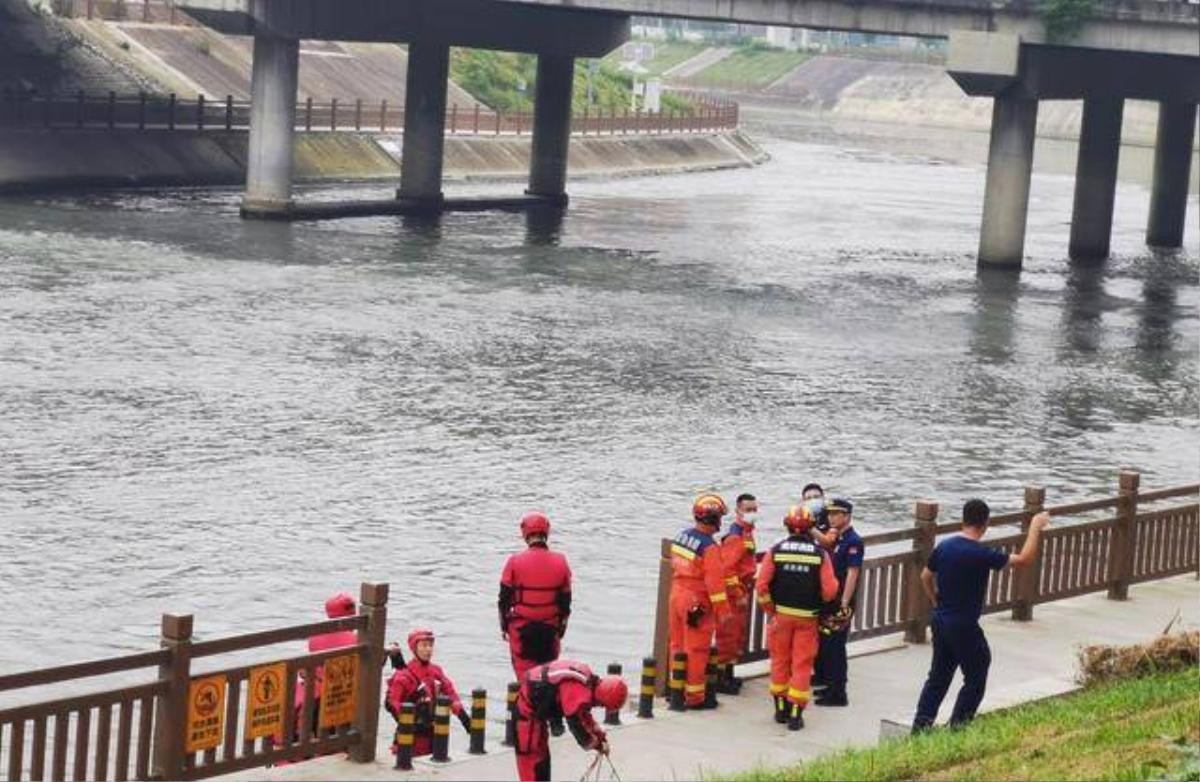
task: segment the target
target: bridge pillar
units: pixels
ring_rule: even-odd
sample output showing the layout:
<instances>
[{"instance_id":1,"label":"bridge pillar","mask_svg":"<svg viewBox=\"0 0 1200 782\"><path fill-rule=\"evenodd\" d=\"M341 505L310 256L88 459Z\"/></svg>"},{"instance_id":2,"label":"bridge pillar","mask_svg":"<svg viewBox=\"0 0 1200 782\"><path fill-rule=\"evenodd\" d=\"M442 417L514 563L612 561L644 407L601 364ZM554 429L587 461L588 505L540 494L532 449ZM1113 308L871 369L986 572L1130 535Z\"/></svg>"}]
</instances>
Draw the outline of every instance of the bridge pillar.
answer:
<instances>
[{"instance_id":1,"label":"bridge pillar","mask_svg":"<svg viewBox=\"0 0 1200 782\"><path fill-rule=\"evenodd\" d=\"M571 123L571 109L574 73L574 59L569 56L538 54L534 119L529 182L526 193L551 198L564 207L568 201L565 188Z\"/></svg>"},{"instance_id":2,"label":"bridge pillar","mask_svg":"<svg viewBox=\"0 0 1200 782\"><path fill-rule=\"evenodd\" d=\"M994 101L978 260L980 265L999 266L1019 269L1022 262L1038 103L1035 99L995 96Z\"/></svg>"},{"instance_id":3,"label":"bridge pillar","mask_svg":"<svg viewBox=\"0 0 1200 782\"><path fill-rule=\"evenodd\" d=\"M1159 103L1159 112L1148 225L1145 243L1154 247L1177 248L1182 246L1186 211L1186 203L1191 164L1192 143L1196 125L1197 105L1193 103L1169 102L1164 101Z\"/></svg>"},{"instance_id":4,"label":"bridge pillar","mask_svg":"<svg viewBox=\"0 0 1200 782\"><path fill-rule=\"evenodd\" d=\"M1077 162L1073 213L1069 245L1069 255L1072 260L1103 260L1109 256L1113 212L1123 113L1123 98L1085 98L1084 103Z\"/></svg>"},{"instance_id":5,"label":"bridge pillar","mask_svg":"<svg viewBox=\"0 0 1200 782\"><path fill-rule=\"evenodd\" d=\"M241 211L244 217L286 217L292 204L293 147L298 74L299 40L256 34L253 45L251 114L247 158L247 176Z\"/></svg>"},{"instance_id":6,"label":"bridge pillar","mask_svg":"<svg viewBox=\"0 0 1200 782\"><path fill-rule=\"evenodd\" d=\"M442 186L445 120L449 65L449 47L444 43L415 41L409 42L401 168L401 182L397 197L420 202L433 210L439 210L443 201Z\"/></svg>"}]
</instances>

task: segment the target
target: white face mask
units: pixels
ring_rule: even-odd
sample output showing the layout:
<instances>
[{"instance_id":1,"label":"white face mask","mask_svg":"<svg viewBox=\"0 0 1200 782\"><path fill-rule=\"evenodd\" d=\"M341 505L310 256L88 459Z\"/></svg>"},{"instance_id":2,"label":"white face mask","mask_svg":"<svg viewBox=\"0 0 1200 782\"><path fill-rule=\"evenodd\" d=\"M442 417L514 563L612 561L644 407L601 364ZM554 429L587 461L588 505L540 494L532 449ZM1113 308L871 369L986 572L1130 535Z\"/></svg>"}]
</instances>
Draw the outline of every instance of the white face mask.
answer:
<instances>
[{"instance_id":1,"label":"white face mask","mask_svg":"<svg viewBox=\"0 0 1200 782\"><path fill-rule=\"evenodd\" d=\"M759 519L759 513L756 511L742 514L742 519L747 523L753 525L757 523Z\"/></svg>"}]
</instances>

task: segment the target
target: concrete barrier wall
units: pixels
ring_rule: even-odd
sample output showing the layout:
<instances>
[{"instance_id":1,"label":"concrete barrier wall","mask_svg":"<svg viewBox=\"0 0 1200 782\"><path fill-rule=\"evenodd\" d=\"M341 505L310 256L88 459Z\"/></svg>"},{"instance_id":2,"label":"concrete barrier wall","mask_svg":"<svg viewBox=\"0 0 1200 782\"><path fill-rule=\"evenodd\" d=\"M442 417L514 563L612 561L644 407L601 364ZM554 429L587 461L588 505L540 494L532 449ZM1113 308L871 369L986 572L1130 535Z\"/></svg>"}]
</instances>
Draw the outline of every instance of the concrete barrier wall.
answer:
<instances>
[{"instance_id":1,"label":"concrete barrier wall","mask_svg":"<svg viewBox=\"0 0 1200 782\"><path fill-rule=\"evenodd\" d=\"M41 190L92 187L241 185L244 181L247 140L245 132L58 130L25 129L0 131L0 191ZM659 174L749 166L766 159L766 154L738 132L668 137L634 136L572 139L570 162L571 177ZM295 175L297 182L396 180L400 177L400 137L349 133L297 134ZM451 180L520 180L527 177L530 139L526 137L453 137L446 139L446 179Z\"/></svg>"}]
</instances>

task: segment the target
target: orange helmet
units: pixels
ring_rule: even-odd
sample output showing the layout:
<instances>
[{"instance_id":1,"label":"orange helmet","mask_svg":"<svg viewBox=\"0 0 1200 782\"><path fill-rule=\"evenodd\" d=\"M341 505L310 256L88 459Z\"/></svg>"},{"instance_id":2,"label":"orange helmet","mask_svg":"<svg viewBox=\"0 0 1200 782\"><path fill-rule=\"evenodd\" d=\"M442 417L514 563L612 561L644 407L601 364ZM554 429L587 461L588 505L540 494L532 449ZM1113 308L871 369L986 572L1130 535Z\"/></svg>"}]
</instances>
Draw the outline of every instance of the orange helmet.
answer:
<instances>
[{"instance_id":1,"label":"orange helmet","mask_svg":"<svg viewBox=\"0 0 1200 782\"><path fill-rule=\"evenodd\" d=\"M790 507L784 519L784 526L794 533L801 533L806 531L815 525L816 520L811 509L805 505L799 505Z\"/></svg>"},{"instance_id":2,"label":"orange helmet","mask_svg":"<svg viewBox=\"0 0 1200 782\"><path fill-rule=\"evenodd\" d=\"M432 630L422 628L420 629L415 629L409 633L407 640L411 653L416 654L416 650L417 644L421 641L427 640L431 642L435 640L434 634Z\"/></svg>"},{"instance_id":3,"label":"orange helmet","mask_svg":"<svg viewBox=\"0 0 1200 782\"><path fill-rule=\"evenodd\" d=\"M594 691L595 701L600 705L609 710L619 710L625 705L628 694L628 687L621 677L614 675L609 675L601 678L597 684Z\"/></svg>"},{"instance_id":4,"label":"orange helmet","mask_svg":"<svg viewBox=\"0 0 1200 782\"><path fill-rule=\"evenodd\" d=\"M721 497L715 494L705 494L698 497L693 504L693 515L696 522L719 525L722 517L727 514L727 507Z\"/></svg>"},{"instance_id":5,"label":"orange helmet","mask_svg":"<svg viewBox=\"0 0 1200 782\"><path fill-rule=\"evenodd\" d=\"M550 522L548 518L544 513L537 511L524 513L520 521L520 528L523 539L535 535L548 536L550 531Z\"/></svg>"}]
</instances>

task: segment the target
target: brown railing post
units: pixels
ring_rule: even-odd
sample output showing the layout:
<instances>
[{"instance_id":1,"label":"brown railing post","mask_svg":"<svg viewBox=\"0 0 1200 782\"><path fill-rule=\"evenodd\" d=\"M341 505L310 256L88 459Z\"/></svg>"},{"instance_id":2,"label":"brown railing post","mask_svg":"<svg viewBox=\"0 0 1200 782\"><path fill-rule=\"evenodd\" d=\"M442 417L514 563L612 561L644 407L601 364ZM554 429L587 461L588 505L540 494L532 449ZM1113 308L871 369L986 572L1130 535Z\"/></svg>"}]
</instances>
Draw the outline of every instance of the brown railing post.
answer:
<instances>
[{"instance_id":1,"label":"brown railing post","mask_svg":"<svg viewBox=\"0 0 1200 782\"><path fill-rule=\"evenodd\" d=\"M312 129L312 118L313 100L311 96L306 98L305 105L305 131L309 133Z\"/></svg>"},{"instance_id":2,"label":"brown railing post","mask_svg":"<svg viewBox=\"0 0 1200 782\"><path fill-rule=\"evenodd\" d=\"M330 131L337 131L337 114L338 102L337 98L332 98L330 105Z\"/></svg>"},{"instance_id":3,"label":"brown railing post","mask_svg":"<svg viewBox=\"0 0 1200 782\"><path fill-rule=\"evenodd\" d=\"M515 114L515 125L516 135L520 136L522 132L522 113L519 109Z\"/></svg>"},{"instance_id":4,"label":"brown railing post","mask_svg":"<svg viewBox=\"0 0 1200 782\"><path fill-rule=\"evenodd\" d=\"M200 93L197 98L197 130L203 131L204 129L205 97L203 93Z\"/></svg>"},{"instance_id":5,"label":"brown railing post","mask_svg":"<svg viewBox=\"0 0 1200 782\"><path fill-rule=\"evenodd\" d=\"M94 0L86 0L86 18L89 20L93 19L94 9Z\"/></svg>"},{"instance_id":6,"label":"brown railing post","mask_svg":"<svg viewBox=\"0 0 1200 782\"><path fill-rule=\"evenodd\" d=\"M479 131L480 107L477 102L474 107L473 120L473 134L478 135Z\"/></svg>"},{"instance_id":7,"label":"brown railing post","mask_svg":"<svg viewBox=\"0 0 1200 782\"><path fill-rule=\"evenodd\" d=\"M1033 606L1037 595L1045 549L1040 547L1037 559L1033 565L1018 570L1016 574L1015 593L1016 602L1012 610L1011 616L1014 621L1031 621ZM1029 486L1024 489L1024 504L1021 524L1022 534L1028 535L1032 518L1044 508L1046 490L1042 487Z\"/></svg>"},{"instance_id":8,"label":"brown railing post","mask_svg":"<svg viewBox=\"0 0 1200 782\"><path fill-rule=\"evenodd\" d=\"M495 134L499 136L501 129L501 111L497 108L495 111Z\"/></svg>"},{"instance_id":9,"label":"brown railing post","mask_svg":"<svg viewBox=\"0 0 1200 782\"><path fill-rule=\"evenodd\" d=\"M150 0L143 0L142 22L148 22L150 18Z\"/></svg>"},{"instance_id":10,"label":"brown railing post","mask_svg":"<svg viewBox=\"0 0 1200 782\"><path fill-rule=\"evenodd\" d=\"M670 558L671 540L664 538L661 542L658 575L658 581L653 646L655 659L662 660L670 659L669 653L669 629L670 593L672 574ZM656 672L655 688L660 694L665 693L667 681L663 665Z\"/></svg>"},{"instance_id":11,"label":"brown railing post","mask_svg":"<svg viewBox=\"0 0 1200 782\"><path fill-rule=\"evenodd\" d=\"M589 116L589 107L585 105L583 109L581 122L580 135L587 135Z\"/></svg>"},{"instance_id":12,"label":"brown railing post","mask_svg":"<svg viewBox=\"0 0 1200 782\"><path fill-rule=\"evenodd\" d=\"M146 93L143 91L139 93L139 102L138 125L138 130L144 130L146 123L146 111L147 97Z\"/></svg>"},{"instance_id":13,"label":"brown railing post","mask_svg":"<svg viewBox=\"0 0 1200 782\"><path fill-rule=\"evenodd\" d=\"M931 605L921 585L920 574L927 562L935 544L938 509L938 504L933 502L919 501L915 507L915 532L912 545L912 559L909 565L905 582L906 595L905 606L905 615L908 621L905 633L905 641L909 643L926 643L926 628L929 622Z\"/></svg>"},{"instance_id":14,"label":"brown railing post","mask_svg":"<svg viewBox=\"0 0 1200 782\"><path fill-rule=\"evenodd\" d=\"M172 26L176 24L176 10L174 0L167 0L169 8L169 22Z\"/></svg>"},{"instance_id":15,"label":"brown railing post","mask_svg":"<svg viewBox=\"0 0 1200 782\"><path fill-rule=\"evenodd\" d=\"M1122 471L1119 476L1119 493L1116 524L1113 529L1111 548L1109 554L1109 580L1108 598L1114 600L1126 600L1133 571L1134 554L1136 545L1134 520L1137 513L1138 493L1140 482L1140 473L1133 471Z\"/></svg>"},{"instance_id":16,"label":"brown railing post","mask_svg":"<svg viewBox=\"0 0 1200 782\"><path fill-rule=\"evenodd\" d=\"M170 660L159 666L159 679L167 684L166 692L157 698L154 720L154 738L151 769L154 777L160 779L180 779L184 770L184 746L186 737L187 699L189 685L193 619L191 615L163 614L161 626L161 647L171 652Z\"/></svg>"},{"instance_id":17,"label":"brown railing post","mask_svg":"<svg viewBox=\"0 0 1200 782\"><path fill-rule=\"evenodd\" d=\"M354 126L356 131L361 131L361 124L362 102L362 98L356 98L354 120Z\"/></svg>"},{"instance_id":18,"label":"brown railing post","mask_svg":"<svg viewBox=\"0 0 1200 782\"><path fill-rule=\"evenodd\" d=\"M382 98L380 108L380 133L386 133L387 108L387 100Z\"/></svg>"},{"instance_id":19,"label":"brown railing post","mask_svg":"<svg viewBox=\"0 0 1200 782\"><path fill-rule=\"evenodd\" d=\"M225 131L232 131L233 119L233 100L232 95L227 94L225 102Z\"/></svg>"},{"instance_id":20,"label":"brown railing post","mask_svg":"<svg viewBox=\"0 0 1200 782\"><path fill-rule=\"evenodd\" d=\"M362 739L350 749L350 760L361 763L373 762L375 758L382 683L382 671L384 656L384 637L387 616L388 584L362 583L360 591L360 613L368 618L366 625L357 631L357 642L366 645L359 667L359 686L355 724Z\"/></svg>"},{"instance_id":21,"label":"brown railing post","mask_svg":"<svg viewBox=\"0 0 1200 782\"><path fill-rule=\"evenodd\" d=\"M453 135L457 132L457 103L451 105L450 120L449 124L450 128L450 134Z\"/></svg>"},{"instance_id":22,"label":"brown railing post","mask_svg":"<svg viewBox=\"0 0 1200 782\"><path fill-rule=\"evenodd\" d=\"M177 97L176 93L172 92L169 96L168 115L168 129L173 131L175 128L176 109Z\"/></svg>"}]
</instances>

